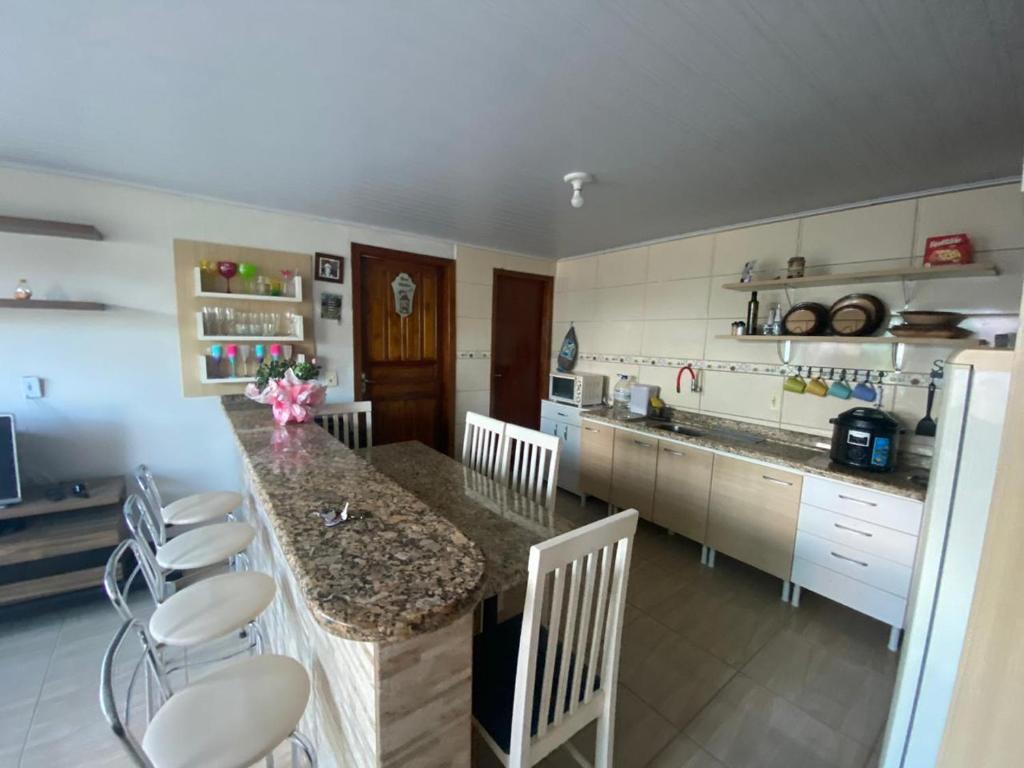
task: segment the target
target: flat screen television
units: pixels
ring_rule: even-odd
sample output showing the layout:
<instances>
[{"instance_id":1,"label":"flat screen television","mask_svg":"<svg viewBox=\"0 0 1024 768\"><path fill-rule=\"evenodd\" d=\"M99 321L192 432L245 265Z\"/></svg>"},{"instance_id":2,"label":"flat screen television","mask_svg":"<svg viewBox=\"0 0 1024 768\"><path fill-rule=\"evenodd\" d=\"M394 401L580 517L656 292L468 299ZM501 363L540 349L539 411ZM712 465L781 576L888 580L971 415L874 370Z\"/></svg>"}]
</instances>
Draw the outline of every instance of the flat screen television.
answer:
<instances>
[{"instance_id":1,"label":"flat screen television","mask_svg":"<svg viewBox=\"0 0 1024 768\"><path fill-rule=\"evenodd\" d=\"M13 414L0 414L0 507L17 503L22 500L20 478L19 472L14 418Z\"/></svg>"}]
</instances>

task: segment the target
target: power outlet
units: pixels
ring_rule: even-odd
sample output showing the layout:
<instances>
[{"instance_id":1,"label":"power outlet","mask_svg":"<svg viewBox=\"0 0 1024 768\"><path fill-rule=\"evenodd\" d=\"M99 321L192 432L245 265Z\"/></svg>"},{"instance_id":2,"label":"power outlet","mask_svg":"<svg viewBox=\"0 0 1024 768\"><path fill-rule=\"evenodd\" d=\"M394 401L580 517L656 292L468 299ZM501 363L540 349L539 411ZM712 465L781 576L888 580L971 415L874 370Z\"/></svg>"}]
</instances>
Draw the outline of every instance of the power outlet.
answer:
<instances>
[{"instance_id":1,"label":"power outlet","mask_svg":"<svg viewBox=\"0 0 1024 768\"><path fill-rule=\"evenodd\" d=\"M34 376L22 376L22 390L24 399L38 399L43 397L41 378Z\"/></svg>"},{"instance_id":2,"label":"power outlet","mask_svg":"<svg viewBox=\"0 0 1024 768\"><path fill-rule=\"evenodd\" d=\"M324 385L327 387L334 387L338 386L338 375L336 371L327 371L324 376Z\"/></svg>"}]
</instances>

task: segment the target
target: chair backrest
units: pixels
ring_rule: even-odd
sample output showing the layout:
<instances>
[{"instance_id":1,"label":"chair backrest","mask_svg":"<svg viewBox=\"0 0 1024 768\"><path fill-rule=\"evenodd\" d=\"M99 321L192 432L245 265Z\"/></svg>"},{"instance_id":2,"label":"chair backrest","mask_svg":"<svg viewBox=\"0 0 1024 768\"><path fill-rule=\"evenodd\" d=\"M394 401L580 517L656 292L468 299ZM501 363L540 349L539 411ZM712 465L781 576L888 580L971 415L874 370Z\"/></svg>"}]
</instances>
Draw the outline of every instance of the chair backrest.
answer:
<instances>
[{"instance_id":1,"label":"chair backrest","mask_svg":"<svg viewBox=\"0 0 1024 768\"><path fill-rule=\"evenodd\" d=\"M633 539L637 525L638 511L633 508L533 546L530 551L529 571L517 665L509 765L533 765L593 720L604 716L604 729L613 728L615 698L622 626ZM537 735L530 737L537 685L540 689ZM597 764L610 765L608 754L601 760L602 745L599 737ZM543 638L543 664L538 663Z\"/></svg>"},{"instance_id":2,"label":"chair backrest","mask_svg":"<svg viewBox=\"0 0 1024 768\"><path fill-rule=\"evenodd\" d=\"M147 501L158 510L162 514L163 505L161 496L153 475L146 464L139 464L133 471L133 476L141 492Z\"/></svg>"},{"instance_id":3,"label":"chair backrest","mask_svg":"<svg viewBox=\"0 0 1024 768\"><path fill-rule=\"evenodd\" d=\"M466 420L462 450L462 463L471 469L493 479L500 475L500 464L502 444L506 426L505 422L470 411L466 413Z\"/></svg>"},{"instance_id":4,"label":"chair backrest","mask_svg":"<svg viewBox=\"0 0 1024 768\"><path fill-rule=\"evenodd\" d=\"M110 727L132 757L135 764L144 768L153 768L153 764L147 757L141 746L141 735L132 733L131 722L132 717L142 717L147 724L154 712L171 696L171 690L166 678L166 672L142 623L134 619L129 619L123 623L115 634L102 659L100 682L100 701L102 712ZM141 652L133 664L125 665L122 659L126 641L133 636L139 639ZM139 671L145 684L142 703L136 699L133 706L135 689L140 680ZM121 697L114 687L119 683L127 685ZM144 712L136 712L142 704L145 708ZM130 668L131 674L124 674Z\"/></svg>"},{"instance_id":5,"label":"chair backrest","mask_svg":"<svg viewBox=\"0 0 1024 768\"><path fill-rule=\"evenodd\" d=\"M154 510L144 497L137 494L130 494L123 507L123 513L129 532L141 544L147 544L155 549L166 544L166 529L159 511Z\"/></svg>"},{"instance_id":6,"label":"chair backrest","mask_svg":"<svg viewBox=\"0 0 1024 768\"><path fill-rule=\"evenodd\" d=\"M349 403L335 403L319 406L316 411L315 421L348 447L354 449L358 449L362 447L372 447L372 401L357 401ZM359 414L364 414L364 428L362 432L366 437L362 446L360 438L361 432Z\"/></svg>"},{"instance_id":7,"label":"chair backrest","mask_svg":"<svg viewBox=\"0 0 1024 768\"><path fill-rule=\"evenodd\" d=\"M109 556L104 573L104 588L113 606L123 621L131 620L134 616L129 606L128 597L137 575L141 574L154 603L161 603L165 596L165 582L163 574L149 548L140 546L134 537L122 540ZM132 559L132 570L127 572L129 554Z\"/></svg>"},{"instance_id":8,"label":"chair backrest","mask_svg":"<svg viewBox=\"0 0 1024 768\"><path fill-rule=\"evenodd\" d=\"M554 504L561 441L559 437L512 424L507 424L502 442L501 463L501 477L513 490L548 506Z\"/></svg>"}]
</instances>

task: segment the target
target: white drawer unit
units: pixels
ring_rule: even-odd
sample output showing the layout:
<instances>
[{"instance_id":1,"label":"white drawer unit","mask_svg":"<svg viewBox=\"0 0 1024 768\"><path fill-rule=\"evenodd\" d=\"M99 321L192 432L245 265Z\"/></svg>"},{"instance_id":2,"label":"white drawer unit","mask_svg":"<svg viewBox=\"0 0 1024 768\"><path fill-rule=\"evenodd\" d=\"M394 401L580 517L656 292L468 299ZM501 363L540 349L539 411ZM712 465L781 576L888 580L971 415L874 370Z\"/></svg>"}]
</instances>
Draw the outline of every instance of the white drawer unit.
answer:
<instances>
[{"instance_id":1,"label":"white drawer unit","mask_svg":"<svg viewBox=\"0 0 1024 768\"><path fill-rule=\"evenodd\" d=\"M918 538L914 536L853 517L808 505L801 504L798 528L821 538L840 543L849 547L911 567L914 563Z\"/></svg>"},{"instance_id":2,"label":"white drawer unit","mask_svg":"<svg viewBox=\"0 0 1024 768\"><path fill-rule=\"evenodd\" d=\"M561 450L559 459L558 486L580 496L581 424L581 416L586 410L569 405L548 400L541 400L541 431L558 436L562 441Z\"/></svg>"},{"instance_id":3,"label":"white drawer unit","mask_svg":"<svg viewBox=\"0 0 1024 768\"><path fill-rule=\"evenodd\" d=\"M912 568L837 542L828 540L801 530L797 533L795 548L795 556L831 569L850 578L855 579L903 598L907 597L912 573Z\"/></svg>"},{"instance_id":4,"label":"white drawer unit","mask_svg":"<svg viewBox=\"0 0 1024 768\"><path fill-rule=\"evenodd\" d=\"M801 499L803 503L860 519L916 536L919 532L923 506L921 502L819 477L809 475L805 478Z\"/></svg>"},{"instance_id":5,"label":"white drawer unit","mask_svg":"<svg viewBox=\"0 0 1024 768\"><path fill-rule=\"evenodd\" d=\"M806 588L891 625L889 648L896 651L905 617L907 597L912 579L923 509L922 502L810 475L804 478L792 575L794 605L799 603L801 589Z\"/></svg>"},{"instance_id":6,"label":"white drawer unit","mask_svg":"<svg viewBox=\"0 0 1024 768\"><path fill-rule=\"evenodd\" d=\"M550 420L556 422L578 427L581 425L581 417L582 409L572 406L548 400L541 400L541 418Z\"/></svg>"}]
</instances>

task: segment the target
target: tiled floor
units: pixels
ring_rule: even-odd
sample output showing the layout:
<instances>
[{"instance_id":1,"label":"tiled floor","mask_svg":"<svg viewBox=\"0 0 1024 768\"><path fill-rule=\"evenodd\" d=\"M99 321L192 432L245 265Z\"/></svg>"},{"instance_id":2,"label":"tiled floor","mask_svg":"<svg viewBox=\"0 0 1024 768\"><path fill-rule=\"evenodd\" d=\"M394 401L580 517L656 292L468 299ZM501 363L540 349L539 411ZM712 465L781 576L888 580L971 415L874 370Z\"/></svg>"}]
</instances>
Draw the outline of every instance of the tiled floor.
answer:
<instances>
[{"instance_id":1,"label":"tiled floor","mask_svg":"<svg viewBox=\"0 0 1024 768\"><path fill-rule=\"evenodd\" d=\"M615 750L617 768L821 768L874 766L899 657L886 651L887 627L805 591L799 610L781 602L779 581L720 555L715 570L699 566L699 546L642 522L637 535L622 648ZM73 605L58 604L41 611L0 611L0 766L63 766L116 768L131 765L100 715L97 696L100 658L118 622L107 600L96 594ZM584 520L605 511L599 503L581 511L577 500L563 493L558 503ZM563 749L541 763L548 768L567 768L577 764ZM593 727L573 739L580 752L589 758L593 753ZM499 765L479 739L474 744L478 768Z\"/></svg>"}]
</instances>

